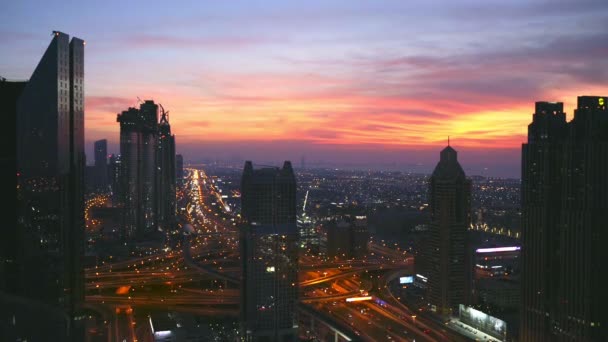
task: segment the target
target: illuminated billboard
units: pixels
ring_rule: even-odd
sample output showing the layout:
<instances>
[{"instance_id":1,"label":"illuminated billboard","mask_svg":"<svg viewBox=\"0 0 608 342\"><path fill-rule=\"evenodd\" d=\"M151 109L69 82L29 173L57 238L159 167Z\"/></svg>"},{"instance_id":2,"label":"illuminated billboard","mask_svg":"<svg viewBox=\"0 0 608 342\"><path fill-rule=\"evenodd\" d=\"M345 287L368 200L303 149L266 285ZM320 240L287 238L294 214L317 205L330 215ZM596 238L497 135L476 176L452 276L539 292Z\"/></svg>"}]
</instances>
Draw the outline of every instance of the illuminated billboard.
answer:
<instances>
[{"instance_id":1,"label":"illuminated billboard","mask_svg":"<svg viewBox=\"0 0 608 342\"><path fill-rule=\"evenodd\" d=\"M459 306L459 311L460 321L465 324L469 325L485 333L501 340L506 340L506 331L507 326L505 322L499 319L484 313L471 307L467 307L461 304Z\"/></svg>"},{"instance_id":2,"label":"illuminated billboard","mask_svg":"<svg viewBox=\"0 0 608 342\"><path fill-rule=\"evenodd\" d=\"M518 251L522 248L518 246L514 246L510 247L502 247L486 248L482 248L476 249L476 253L487 253L506 252L511 252Z\"/></svg>"},{"instance_id":3,"label":"illuminated billboard","mask_svg":"<svg viewBox=\"0 0 608 342\"><path fill-rule=\"evenodd\" d=\"M412 276L404 276L406 277L401 277L399 278L400 284L410 284L414 282L414 277Z\"/></svg>"}]
</instances>

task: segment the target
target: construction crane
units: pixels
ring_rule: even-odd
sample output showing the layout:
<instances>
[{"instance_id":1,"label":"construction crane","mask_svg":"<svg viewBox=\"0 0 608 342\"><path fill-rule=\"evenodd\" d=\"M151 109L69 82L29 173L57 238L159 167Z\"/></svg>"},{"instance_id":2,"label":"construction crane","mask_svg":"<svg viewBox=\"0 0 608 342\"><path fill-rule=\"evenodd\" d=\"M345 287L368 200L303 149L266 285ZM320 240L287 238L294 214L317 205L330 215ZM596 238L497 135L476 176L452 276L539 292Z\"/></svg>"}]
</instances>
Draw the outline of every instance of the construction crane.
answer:
<instances>
[{"instance_id":1,"label":"construction crane","mask_svg":"<svg viewBox=\"0 0 608 342\"><path fill-rule=\"evenodd\" d=\"M159 105L161 109L161 118L159 122L159 124L169 124L169 111L165 111L163 106L159 102Z\"/></svg>"}]
</instances>

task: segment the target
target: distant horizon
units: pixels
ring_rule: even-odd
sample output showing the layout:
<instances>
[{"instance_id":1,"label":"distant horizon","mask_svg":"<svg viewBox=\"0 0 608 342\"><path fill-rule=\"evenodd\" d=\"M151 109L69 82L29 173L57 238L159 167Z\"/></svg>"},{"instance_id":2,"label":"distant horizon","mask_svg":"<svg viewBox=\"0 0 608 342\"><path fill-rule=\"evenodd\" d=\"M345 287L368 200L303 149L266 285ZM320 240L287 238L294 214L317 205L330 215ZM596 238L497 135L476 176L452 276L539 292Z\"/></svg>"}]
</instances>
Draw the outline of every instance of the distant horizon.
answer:
<instances>
[{"instance_id":1,"label":"distant horizon","mask_svg":"<svg viewBox=\"0 0 608 342\"><path fill-rule=\"evenodd\" d=\"M250 160L256 164L273 165L280 166L285 160L289 160L296 169L300 168L301 162L304 156L306 166L335 167L349 169L366 169L420 173L430 174L439 160L439 152L448 144L446 139L446 145L415 150L376 150L368 147L359 149L344 148L332 150L321 147L311 150L314 146L303 146L298 142L271 142L267 143L253 142L235 142L228 147L222 143L209 143L196 146L181 146L176 153L184 155L184 165L190 163L201 163L218 161L236 166ZM468 177L477 175L487 177L509 178L520 179L520 157L521 149L506 149L480 150L461 148L453 140L450 145L457 150L460 163ZM86 141L87 155L87 164L92 166L93 141ZM108 139L108 154L119 154L119 144ZM279 145L281 149L275 150L270 157L265 144ZM176 136L177 143L179 147L179 136ZM513 164L510 160L517 160Z\"/></svg>"}]
</instances>

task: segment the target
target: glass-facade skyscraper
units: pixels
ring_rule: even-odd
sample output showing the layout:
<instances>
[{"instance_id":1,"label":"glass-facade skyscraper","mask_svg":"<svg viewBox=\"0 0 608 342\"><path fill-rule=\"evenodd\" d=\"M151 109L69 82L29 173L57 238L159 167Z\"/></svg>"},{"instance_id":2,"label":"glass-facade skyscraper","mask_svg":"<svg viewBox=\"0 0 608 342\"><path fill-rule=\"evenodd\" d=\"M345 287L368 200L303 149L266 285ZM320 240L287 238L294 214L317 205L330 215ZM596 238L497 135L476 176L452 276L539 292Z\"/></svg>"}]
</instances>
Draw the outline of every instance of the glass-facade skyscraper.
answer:
<instances>
[{"instance_id":1,"label":"glass-facade skyscraper","mask_svg":"<svg viewBox=\"0 0 608 342\"><path fill-rule=\"evenodd\" d=\"M604 261L608 259L608 250L604 244L608 239L607 222L608 218L608 97L596 96L579 96L573 120L567 122L562 103L537 101L532 123L528 127L528 141L522 146L522 300L520 341L605 341L608 337L608 319L606 313L607 296L604 286Z\"/></svg>"},{"instance_id":2,"label":"glass-facade skyscraper","mask_svg":"<svg viewBox=\"0 0 608 342\"><path fill-rule=\"evenodd\" d=\"M78 38L71 38L66 34L54 31L52 40L35 70L19 96L16 107L17 119L16 161L17 187L17 224L18 232L15 243L19 248L16 257L16 285L13 294L65 309L67 313L68 340L83 340L82 333L80 309L84 299L84 274L81 262L84 254L84 71L84 41Z\"/></svg>"},{"instance_id":3,"label":"glass-facade skyscraper","mask_svg":"<svg viewBox=\"0 0 608 342\"><path fill-rule=\"evenodd\" d=\"M241 278L241 338L247 341L296 341L298 336L296 314L298 295L298 232L296 218L296 179L290 162L286 161L282 168L270 167L254 168L249 160L244 167L241 186L242 216L245 222L241 228L240 237L242 271Z\"/></svg>"}]
</instances>

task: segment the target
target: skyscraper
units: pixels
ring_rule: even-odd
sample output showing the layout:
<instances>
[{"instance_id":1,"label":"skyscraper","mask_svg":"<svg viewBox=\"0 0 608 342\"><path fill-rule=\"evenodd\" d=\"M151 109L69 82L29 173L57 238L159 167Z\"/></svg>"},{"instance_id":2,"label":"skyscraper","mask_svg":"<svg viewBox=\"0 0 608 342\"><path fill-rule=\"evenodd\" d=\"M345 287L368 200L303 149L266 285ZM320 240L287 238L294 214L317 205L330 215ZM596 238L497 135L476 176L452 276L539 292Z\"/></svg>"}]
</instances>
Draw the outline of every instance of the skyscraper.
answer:
<instances>
[{"instance_id":1,"label":"skyscraper","mask_svg":"<svg viewBox=\"0 0 608 342\"><path fill-rule=\"evenodd\" d=\"M108 183L107 160L108 155L107 152L107 139L103 139L94 142L94 164L95 184L96 188L102 190L106 190Z\"/></svg>"},{"instance_id":2,"label":"skyscraper","mask_svg":"<svg viewBox=\"0 0 608 342\"><path fill-rule=\"evenodd\" d=\"M158 213L157 217L159 226L162 230L170 228L175 223L176 205L176 186L175 137L171 133L171 129L168 118L168 114L161 105L162 113L158 127L158 135L157 168L157 205Z\"/></svg>"},{"instance_id":3,"label":"skyscraper","mask_svg":"<svg viewBox=\"0 0 608 342\"><path fill-rule=\"evenodd\" d=\"M136 233L148 233L154 231L157 225L157 219L156 214L157 210L156 157L158 142L158 105L149 100L141 104L139 109L131 108L117 115L117 121L120 125L121 177L120 195L122 204L124 208L124 223L123 240L135 237Z\"/></svg>"},{"instance_id":4,"label":"skyscraper","mask_svg":"<svg viewBox=\"0 0 608 342\"><path fill-rule=\"evenodd\" d=\"M84 41L77 38L70 39L67 34L55 31L51 42L20 96L17 105L17 125L18 223L23 234L19 242L19 295L40 300L48 304L65 308L71 321L71 340L82 340L78 310L84 299L84 277L81 262L84 251L84 53Z\"/></svg>"},{"instance_id":5,"label":"skyscraper","mask_svg":"<svg viewBox=\"0 0 608 342\"><path fill-rule=\"evenodd\" d=\"M429 190L429 204L431 219L427 254L429 259L426 264L428 268L428 298L431 305L441 314L449 314L458 309L458 304L468 304L470 296L472 277L467 231L471 221L471 181L467 179L463 170L457 159L457 153L452 147L448 146L440 152L440 160L430 177Z\"/></svg>"},{"instance_id":6,"label":"skyscraper","mask_svg":"<svg viewBox=\"0 0 608 342\"><path fill-rule=\"evenodd\" d=\"M603 284L603 260L608 260L607 250L604 245L608 238L606 227L608 220L608 121L607 97L580 96L572 121L567 122L562 103L537 102L532 124L528 125L528 142L522 145L522 301L520 341L599 341L608 339L608 321L605 311L607 296Z\"/></svg>"},{"instance_id":7,"label":"skyscraper","mask_svg":"<svg viewBox=\"0 0 608 342\"><path fill-rule=\"evenodd\" d=\"M242 216L245 222L241 230L240 237L242 271L241 278L241 337L247 341L297 341L297 320L295 314L298 296L298 256L297 241L298 233L296 221L296 180L290 161L285 161L283 168L267 167L255 169L249 160L245 164L241 186Z\"/></svg>"}]
</instances>

